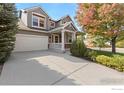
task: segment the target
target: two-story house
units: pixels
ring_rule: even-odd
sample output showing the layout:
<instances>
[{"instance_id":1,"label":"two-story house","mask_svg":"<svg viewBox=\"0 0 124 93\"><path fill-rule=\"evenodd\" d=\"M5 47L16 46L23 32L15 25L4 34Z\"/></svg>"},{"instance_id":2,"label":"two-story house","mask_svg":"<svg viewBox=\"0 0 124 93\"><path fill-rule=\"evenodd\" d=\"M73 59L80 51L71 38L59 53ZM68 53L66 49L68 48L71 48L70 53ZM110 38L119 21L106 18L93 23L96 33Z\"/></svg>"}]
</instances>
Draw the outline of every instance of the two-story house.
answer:
<instances>
[{"instance_id":1,"label":"two-story house","mask_svg":"<svg viewBox=\"0 0 124 93\"><path fill-rule=\"evenodd\" d=\"M73 40L76 39L76 32L78 31L72 20L69 15L65 16L58 20L54 20L51 18L49 16L41 7L31 7L33 8L24 9L19 11L19 31L16 36L16 42L14 51L26 51L41 50L45 50L49 49L65 51L70 48L70 46Z\"/></svg>"}]
</instances>

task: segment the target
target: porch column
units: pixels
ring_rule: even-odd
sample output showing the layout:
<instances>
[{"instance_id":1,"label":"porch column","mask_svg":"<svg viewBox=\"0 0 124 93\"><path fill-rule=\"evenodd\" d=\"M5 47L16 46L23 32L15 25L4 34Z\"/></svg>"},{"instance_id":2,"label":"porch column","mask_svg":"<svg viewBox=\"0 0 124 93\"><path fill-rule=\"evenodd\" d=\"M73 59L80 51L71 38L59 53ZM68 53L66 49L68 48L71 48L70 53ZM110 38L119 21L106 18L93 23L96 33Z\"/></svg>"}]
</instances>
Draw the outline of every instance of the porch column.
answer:
<instances>
[{"instance_id":1,"label":"porch column","mask_svg":"<svg viewBox=\"0 0 124 93\"><path fill-rule=\"evenodd\" d=\"M52 40L52 33L51 35L51 41L49 42L53 43Z\"/></svg>"},{"instance_id":2,"label":"porch column","mask_svg":"<svg viewBox=\"0 0 124 93\"><path fill-rule=\"evenodd\" d=\"M66 31L62 30L61 33L61 40L62 38L61 42L62 40L62 45L61 49L64 53L65 51L65 47L64 36L64 32Z\"/></svg>"}]
</instances>

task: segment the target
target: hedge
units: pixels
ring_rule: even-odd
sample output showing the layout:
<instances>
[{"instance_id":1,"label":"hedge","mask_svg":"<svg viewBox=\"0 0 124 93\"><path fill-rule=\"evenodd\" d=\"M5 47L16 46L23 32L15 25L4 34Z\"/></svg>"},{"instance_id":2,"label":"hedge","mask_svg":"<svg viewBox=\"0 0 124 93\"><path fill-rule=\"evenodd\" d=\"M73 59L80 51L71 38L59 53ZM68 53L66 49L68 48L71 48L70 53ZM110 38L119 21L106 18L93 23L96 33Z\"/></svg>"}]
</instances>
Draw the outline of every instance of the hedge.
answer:
<instances>
[{"instance_id":1,"label":"hedge","mask_svg":"<svg viewBox=\"0 0 124 93\"><path fill-rule=\"evenodd\" d=\"M100 55L96 57L96 62L101 63L99 64L107 65L105 66L110 67L119 71L124 71L124 56L116 55L115 55L112 57L107 56L103 55Z\"/></svg>"}]
</instances>

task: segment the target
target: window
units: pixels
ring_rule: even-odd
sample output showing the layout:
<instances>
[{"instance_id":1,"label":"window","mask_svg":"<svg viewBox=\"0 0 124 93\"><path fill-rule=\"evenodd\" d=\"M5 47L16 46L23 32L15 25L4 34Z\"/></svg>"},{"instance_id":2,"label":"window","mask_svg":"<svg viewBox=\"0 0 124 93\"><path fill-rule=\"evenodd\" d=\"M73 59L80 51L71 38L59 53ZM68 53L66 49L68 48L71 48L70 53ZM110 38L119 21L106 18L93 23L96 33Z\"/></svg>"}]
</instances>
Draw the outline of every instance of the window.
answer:
<instances>
[{"instance_id":1,"label":"window","mask_svg":"<svg viewBox=\"0 0 124 93\"><path fill-rule=\"evenodd\" d=\"M51 22L51 26L54 26L56 24L52 23Z\"/></svg>"},{"instance_id":2,"label":"window","mask_svg":"<svg viewBox=\"0 0 124 93\"><path fill-rule=\"evenodd\" d=\"M33 26L38 26L38 17L37 16L33 16Z\"/></svg>"},{"instance_id":3,"label":"window","mask_svg":"<svg viewBox=\"0 0 124 93\"><path fill-rule=\"evenodd\" d=\"M44 27L45 25L45 20L41 19L40 18L39 25L40 27Z\"/></svg>"},{"instance_id":4,"label":"window","mask_svg":"<svg viewBox=\"0 0 124 93\"><path fill-rule=\"evenodd\" d=\"M45 28L45 17L40 15L40 16L36 14L33 14L33 20L32 18L33 21L32 26L35 27L41 28Z\"/></svg>"},{"instance_id":5,"label":"window","mask_svg":"<svg viewBox=\"0 0 124 93\"><path fill-rule=\"evenodd\" d=\"M53 28L55 25L55 23L51 21L50 24Z\"/></svg>"},{"instance_id":6,"label":"window","mask_svg":"<svg viewBox=\"0 0 124 93\"><path fill-rule=\"evenodd\" d=\"M50 28L55 28L55 22L54 21L50 21Z\"/></svg>"}]
</instances>

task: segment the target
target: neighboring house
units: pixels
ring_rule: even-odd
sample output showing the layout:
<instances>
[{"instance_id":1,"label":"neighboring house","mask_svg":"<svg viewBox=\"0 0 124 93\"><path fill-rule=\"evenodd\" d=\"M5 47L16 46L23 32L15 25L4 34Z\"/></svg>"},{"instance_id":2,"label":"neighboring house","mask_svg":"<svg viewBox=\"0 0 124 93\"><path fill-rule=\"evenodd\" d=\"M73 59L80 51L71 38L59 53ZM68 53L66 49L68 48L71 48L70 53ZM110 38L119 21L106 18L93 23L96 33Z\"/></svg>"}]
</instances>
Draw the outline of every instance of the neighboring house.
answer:
<instances>
[{"instance_id":1,"label":"neighboring house","mask_svg":"<svg viewBox=\"0 0 124 93\"><path fill-rule=\"evenodd\" d=\"M93 40L92 36L90 34L86 34L85 37L85 38L84 42L87 48L91 48L94 47Z\"/></svg>"},{"instance_id":2,"label":"neighboring house","mask_svg":"<svg viewBox=\"0 0 124 93\"><path fill-rule=\"evenodd\" d=\"M41 50L47 50L49 48L54 50L58 50L65 51L70 48L70 46L73 40L76 39L76 32L78 31L72 20L68 15L56 21L50 18L48 14L40 7L31 7L33 8L24 9L19 11L19 19L20 17L19 24L19 31L16 36L16 42L14 51L24 51Z\"/></svg>"}]
</instances>

